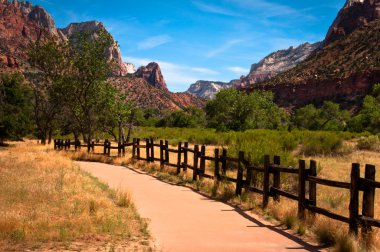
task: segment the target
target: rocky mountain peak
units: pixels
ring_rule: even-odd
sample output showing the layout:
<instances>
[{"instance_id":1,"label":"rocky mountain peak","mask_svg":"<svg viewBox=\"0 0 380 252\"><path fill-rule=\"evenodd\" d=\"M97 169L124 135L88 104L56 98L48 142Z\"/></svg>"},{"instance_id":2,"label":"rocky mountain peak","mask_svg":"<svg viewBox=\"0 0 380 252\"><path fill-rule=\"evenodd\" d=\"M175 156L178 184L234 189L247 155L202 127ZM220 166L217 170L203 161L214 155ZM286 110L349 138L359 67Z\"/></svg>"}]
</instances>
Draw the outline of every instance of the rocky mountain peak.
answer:
<instances>
[{"instance_id":1,"label":"rocky mountain peak","mask_svg":"<svg viewBox=\"0 0 380 252\"><path fill-rule=\"evenodd\" d=\"M50 34L57 35L58 35L53 18L51 16L45 9L40 6L37 6L31 7L31 4L25 3L23 1L21 5L20 3L20 8L23 13L28 14L29 21L30 20L36 22L38 25L48 30Z\"/></svg>"},{"instance_id":2,"label":"rocky mountain peak","mask_svg":"<svg viewBox=\"0 0 380 252\"><path fill-rule=\"evenodd\" d=\"M240 80L233 80L229 82L211 81L199 80L193 84L192 83L187 91L187 92L195 96L203 98L208 100L213 99L218 92L224 89L233 88L235 88L239 86L240 82Z\"/></svg>"},{"instance_id":3,"label":"rocky mountain peak","mask_svg":"<svg viewBox=\"0 0 380 252\"><path fill-rule=\"evenodd\" d=\"M320 42L314 44L306 43L302 44L295 48L292 46L285 50L280 50L276 52L270 54L263 59L258 63L252 65L250 72L243 80L243 84L246 85L264 81L277 75L293 68L306 59L317 49L321 46Z\"/></svg>"},{"instance_id":4,"label":"rocky mountain peak","mask_svg":"<svg viewBox=\"0 0 380 252\"><path fill-rule=\"evenodd\" d=\"M94 38L100 32L104 32L109 34L102 22L94 21L86 21L88 22L74 23L70 24L65 28L58 30L68 39L72 38L76 34L83 32L89 32ZM113 70L113 74L117 76L124 76L128 74L128 70L122 59L120 49L116 41L115 41L111 35L113 41L112 45L106 50L105 55L110 62L113 61L116 66Z\"/></svg>"},{"instance_id":5,"label":"rocky mountain peak","mask_svg":"<svg viewBox=\"0 0 380 252\"><path fill-rule=\"evenodd\" d=\"M134 77L141 78L145 79L149 84L156 88L164 90L168 90L163 76L159 65L155 62L151 62L146 66L141 66L133 75Z\"/></svg>"},{"instance_id":6,"label":"rocky mountain peak","mask_svg":"<svg viewBox=\"0 0 380 252\"><path fill-rule=\"evenodd\" d=\"M337 40L350 34L357 29L363 26L369 25L367 24L372 21L380 18L380 0L347 0L343 8L339 12L336 18L331 26L328 31L326 37L324 41L324 46L326 46Z\"/></svg>"}]
</instances>

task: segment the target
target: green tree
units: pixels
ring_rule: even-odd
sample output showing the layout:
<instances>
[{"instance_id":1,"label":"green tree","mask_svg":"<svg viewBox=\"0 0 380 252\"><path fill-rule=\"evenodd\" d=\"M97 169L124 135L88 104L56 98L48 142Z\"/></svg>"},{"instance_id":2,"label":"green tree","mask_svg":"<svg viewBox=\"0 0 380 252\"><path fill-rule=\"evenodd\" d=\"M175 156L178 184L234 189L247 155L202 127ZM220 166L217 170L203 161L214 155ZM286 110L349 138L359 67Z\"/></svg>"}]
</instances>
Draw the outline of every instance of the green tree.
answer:
<instances>
[{"instance_id":1,"label":"green tree","mask_svg":"<svg viewBox=\"0 0 380 252\"><path fill-rule=\"evenodd\" d=\"M67 94L60 89L60 88L66 76L71 74L72 68L71 53L68 43L64 42L58 42L53 39L51 39L43 43L39 42L29 45L28 52L29 60L32 66L39 70L27 74L33 88L34 102L34 113L37 129L37 135L41 140L44 145L47 139L50 144L53 131L57 126L57 117L62 111L62 97Z\"/></svg>"},{"instance_id":2,"label":"green tree","mask_svg":"<svg viewBox=\"0 0 380 252\"><path fill-rule=\"evenodd\" d=\"M70 75L64 81L61 86L65 93L65 98L66 104L77 127L81 132L85 141L89 141L94 137L94 133L99 123L100 118L99 115L110 112L110 84L106 81L111 72L112 66L104 55L106 51L113 43L109 34L101 31L95 37L87 32L79 33L72 37L69 42L72 53L73 68Z\"/></svg>"},{"instance_id":3,"label":"green tree","mask_svg":"<svg viewBox=\"0 0 380 252\"><path fill-rule=\"evenodd\" d=\"M346 129L348 122L350 118L350 113L346 110L341 110L339 104L334 103L329 101L325 101L320 109L316 108L313 104L306 105L306 106L296 110L293 119L293 123L296 127L300 129L317 130L321 130L340 131Z\"/></svg>"},{"instance_id":4,"label":"green tree","mask_svg":"<svg viewBox=\"0 0 380 252\"><path fill-rule=\"evenodd\" d=\"M288 121L288 117L285 112L276 105L273 100L273 94L269 92L258 91L246 94L234 89L230 89L226 90L223 90L216 95L215 99L208 102L205 109L208 127L215 128L218 130L230 130L241 131L249 129L257 129L261 128L274 129L286 127Z\"/></svg>"},{"instance_id":5,"label":"green tree","mask_svg":"<svg viewBox=\"0 0 380 252\"><path fill-rule=\"evenodd\" d=\"M30 87L26 85L23 77L19 74L0 74L0 145L3 145L5 139L19 140L28 133L30 133L33 127L32 120L32 110L31 97L32 95Z\"/></svg>"},{"instance_id":6,"label":"green tree","mask_svg":"<svg viewBox=\"0 0 380 252\"><path fill-rule=\"evenodd\" d=\"M368 131L374 133L380 133L380 84L373 85L373 90L371 94L365 97L362 107L359 113L354 117L352 119L349 123L349 130L357 132Z\"/></svg>"},{"instance_id":7,"label":"green tree","mask_svg":"<svg viewBox=\"0 0 380 252\"><path fill-rule=\"evenodd\" d=\"M106 132L113 136L115 141L122 142L126 140L125 137L124 127L126 126L130 120L132 113L133 109L132 104L126 102L126 96L113 87L109 85L108 88L108 94L106 94L106 99L107 103L105 107L105 111L99 115L98 124L98 128L104 132Z\"/></svg>"},{"instance_id":8,"label":"green tree","mask_svg":"<svg viewBox=\"0 0 380 252\"><path fill-rule=\"evenodd\" d=\"M296 110L293 118L293 122L295 126L299 129L303 129L316 130L320 129L320 125L319 118L320 112L313 104L309 104L304 107L301 108Z\"/></svg>"}]
</instances>

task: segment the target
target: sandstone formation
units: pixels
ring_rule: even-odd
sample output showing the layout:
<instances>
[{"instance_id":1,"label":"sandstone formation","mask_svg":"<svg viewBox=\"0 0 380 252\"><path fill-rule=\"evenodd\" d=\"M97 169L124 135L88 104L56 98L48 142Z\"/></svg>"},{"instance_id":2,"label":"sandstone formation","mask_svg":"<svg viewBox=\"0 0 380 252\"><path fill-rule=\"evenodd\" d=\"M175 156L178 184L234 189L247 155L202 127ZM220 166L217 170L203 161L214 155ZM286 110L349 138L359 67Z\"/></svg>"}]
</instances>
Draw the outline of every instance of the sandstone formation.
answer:
<instances>
[{"instance_id":1,"label":"sandstone formation","mask_svg":"<svg viewBox=\"0 0 380 252\"><path fill-rule=\"evenodd\" d=\"M350 34L358 28L368 25L368 23L379 18L380 18L380 0L348 0L344 6L340 11L337 16L327 33L324 43L325 46L330 44L335 41L341 38Z\"/></svg>"},{"instance_id":2,"label":"sandstone formation","mask_svg":"<svg viewBox=\"0 0 380 252\"><path fill-rule=\"evenodd\" d=\"M27 70L28 66L26 50L30 42L36 42L50 36L60 41L64 41L68 39L75 33L85 31L95 34L100 30L107 32L103 24L99 22L95 21L80 23L73 23L63 29L57 29L53 19L47 11L40 6L34 6L29 2L20 2L16 0L9 2L4 0L0 2L0 11L2 14L0 17L0 67L3 71L15 69L22 71ZM111 61L115 63L114 75L120 76L124 76L129 73L127 67L123 62L119 48L115 40L113 45L108 49L105 56Z\"/></svg>"},{"instance_id":3,"label":"sandstone formation","mask_svg":"<svg viewBox=\"0 0 380 252\"><path fill-rule=\"evenodd\" d=\"M104 32L109 34L102 22L94 21L87 21L89 22L73 23L69 24L65 29L59 29L65 37L69 39L79 33L84 32L89 32L94 38L100 32ZM117 76L124 76L129 73L127 67L122 59L121 53L119 47L116 42L111 36L112 40L112 44L105 53L105 55L109 61L114 63L115 66L113 70L113 74Z\"/></svg>"},{"instance_id":4,"label":"sandstone formation","mask_svg":"<svg viewBox=\"0 0 380 252\"><path fill-rule=\"evenodd\" d=\"M19 2L16 0L12 2L4 1L0 1L0 68L4 71L21 71L24 69L28 68L26 49L30 42L34 42L45 39L48 36L55 36L59 37L59 33L55 27L54 22L50 15L45 10L38 6L33 7L29 2Z\"/></svg>"},{"instance_id":5,"label":"sandstone formation","mask_svg":"<svg viewBox=\"0 0 380 252\"><path fill-rule=\"evenodd\" d=\"M240 80L231 80L233 81L226 83L228 82L208 81L200 80L193 84L192 84L186 92L195 96L200 97L206 99L213 99L218 92L224 89L233 88L237 88L240 84Z\"/></svg>"},{"instance_id":6,"label":"sandstone formation","mask_svg":"<svg viewBox=\"0 0 380 252\"><path fill-rule=\"evenodd\" d=\"M312 53L321 46L321 43L316 43L312 44L308 43L305 43L295 48L291 47L285 50L280 50L271 54L267 56L258 63L252 65L251 68L250 73L242 80L244 84L248 85L264 81L273 77L283 72L290 70L309 57L311 53Z\"/></svg>"},{"instance_id":7,"label":"sandstone formation","mask_svg":"<svg viewBox=\"0 0 380 252\"><path fill-rule=\"evenodd\" d=\"M136 70L135 66L131 63L124 63L128 74L132 74L136 72Z\"/></svg>"},{"instance_id":8,"label":"sandstone formation","mask_svg":"<svg viewBox=\"0 0 380 252\"><path fill-rule=\"evenodd\" d=\"M167 91L168 90L163 76L159 65L155 62L151 62L146 66L141 66L133 75L133 76L138 78L142 78L147 81L150 85L159 89L165 90Z\"/></svg>"}]
</instances>

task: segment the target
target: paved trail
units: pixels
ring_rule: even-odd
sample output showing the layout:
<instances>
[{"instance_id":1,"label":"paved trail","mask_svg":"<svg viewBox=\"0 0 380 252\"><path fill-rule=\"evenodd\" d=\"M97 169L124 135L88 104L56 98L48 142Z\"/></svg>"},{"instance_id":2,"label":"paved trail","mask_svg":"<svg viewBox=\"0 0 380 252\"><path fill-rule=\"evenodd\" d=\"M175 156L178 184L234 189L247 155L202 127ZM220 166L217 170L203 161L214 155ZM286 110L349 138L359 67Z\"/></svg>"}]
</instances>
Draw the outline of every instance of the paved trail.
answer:
<instances>
[{"instance_id":1,"label":"paved trail","mask_svg":"<svg viewBox=\"0 0 380 252\"><path fill-rule=\"evenodd\" d=\"M131 192L135 204L141 216L150 219L149 228L158 248L164 251L194 251L198 252L205 251L316 251L318 250L309 245L264 221L257 216L236 209L228 205L205 197L187 188L168 184L160 181L148 175L142 174L127 168L98 163L79 162L81 168L89 172L114 188L124 188Z\"/></svg>"}]
</instances>

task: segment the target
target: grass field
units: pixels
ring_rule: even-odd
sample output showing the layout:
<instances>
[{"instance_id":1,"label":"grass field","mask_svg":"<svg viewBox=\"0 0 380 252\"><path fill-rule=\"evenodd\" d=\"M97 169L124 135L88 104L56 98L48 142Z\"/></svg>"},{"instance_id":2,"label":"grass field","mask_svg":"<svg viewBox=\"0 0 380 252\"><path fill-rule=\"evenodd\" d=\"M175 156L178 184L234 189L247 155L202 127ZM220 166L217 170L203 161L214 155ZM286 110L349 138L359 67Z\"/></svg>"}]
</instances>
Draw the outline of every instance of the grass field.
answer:
<instances>
[{"instance_id":1,"label":"grass field","mask_svg":"<svg viewBox=\"0 0 380 252\"><path fill-rule=\"evenodd\" d=\"M82 171L67 157L52 150L51 146L44 147L38 145L34 142L29 141L25 143L11 143L10 147L0 149L0 250L4 251L37 250L77 250L92 251L96 250L107 251L121 250L150 251L150 237L147 228L147 222L139 217L128 192L112 190L106 185Z\"/></svg>"}]
</instances>

